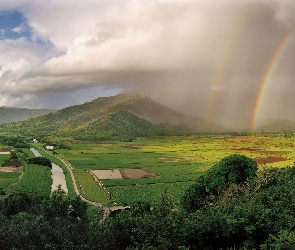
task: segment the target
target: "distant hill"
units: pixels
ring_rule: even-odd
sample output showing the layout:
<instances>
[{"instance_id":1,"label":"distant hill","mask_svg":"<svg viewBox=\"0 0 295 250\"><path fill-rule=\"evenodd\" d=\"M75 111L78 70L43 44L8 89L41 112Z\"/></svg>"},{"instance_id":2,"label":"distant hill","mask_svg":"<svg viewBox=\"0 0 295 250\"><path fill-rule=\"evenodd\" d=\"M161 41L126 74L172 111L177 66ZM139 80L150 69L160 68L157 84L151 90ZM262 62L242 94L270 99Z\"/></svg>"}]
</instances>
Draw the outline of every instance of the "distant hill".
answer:
<instances>
[{"instance_id":1,"label":"distant hill","mask_svg":"<svg viewBox=\"0 0 295 250\"><path fill-rule=\"evenodd\" d=\"M257 130L257 131L266 132L295 132L295 122L290 120L284 119L286 120L274 119L273 119L269 118L271 119L266 119L260 123L260 125Z\"/></svg>"},{"instance_id":2,"label":"distant hill","mask_svg":"<svg viewBox=\"0 0 295 250\"><path fill-rule=\"evenodd\" d=\"M148 97L139 95L121 94L116 96L98 98L90 102L65 108L58 111L24 121L7 125L4 127L12 131L16 131L24 133L30 133L36 135L45 133L60 136L66 136L81 140L129 140L141 136L177 135L183 133L210 132L221 131L222 128L214 124L195 117L188 116L175 111L154 101Z\"/></svg>"},{"instance_id":3,"label":"distant hill","mask_svg":"<svg viewBox=\"0 0 295 250\"><path fill-rule=\"evenodd\" d=\"M5 107L0 107L0 124L19 121L24 120L42 115L43 115L50 112L56 111L57 110L45 109L30 109L14 107L7 107L3 106Z\"/></svg>"}]
</instances>

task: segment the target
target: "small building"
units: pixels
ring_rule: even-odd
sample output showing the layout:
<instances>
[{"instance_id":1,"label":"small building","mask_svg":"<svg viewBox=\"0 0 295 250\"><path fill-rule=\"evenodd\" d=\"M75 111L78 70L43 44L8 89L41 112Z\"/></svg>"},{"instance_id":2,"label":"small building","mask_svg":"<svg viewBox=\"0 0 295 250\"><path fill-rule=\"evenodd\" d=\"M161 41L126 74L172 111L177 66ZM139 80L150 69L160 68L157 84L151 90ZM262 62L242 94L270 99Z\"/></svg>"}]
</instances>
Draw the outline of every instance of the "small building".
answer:
<instances>
[{"instance_id":1,"label":"small building","mask_svg":"<svg viewBox=\"0 0 295 250\"><path fill-rule=\"evenodd\" d=\"M54 146L47 145L45 148L48 150L53 150L54 148Z\"/></svg>"},{"instance_id":2,"label":"small building","mask_svg":"<svg viewBox=\"0 0 295 250\"><path fill-rule=\"evenodd\" d=\"M33 143L38 143L38 140L37 139L33 139Z\"/></svg>"}]
</instances>

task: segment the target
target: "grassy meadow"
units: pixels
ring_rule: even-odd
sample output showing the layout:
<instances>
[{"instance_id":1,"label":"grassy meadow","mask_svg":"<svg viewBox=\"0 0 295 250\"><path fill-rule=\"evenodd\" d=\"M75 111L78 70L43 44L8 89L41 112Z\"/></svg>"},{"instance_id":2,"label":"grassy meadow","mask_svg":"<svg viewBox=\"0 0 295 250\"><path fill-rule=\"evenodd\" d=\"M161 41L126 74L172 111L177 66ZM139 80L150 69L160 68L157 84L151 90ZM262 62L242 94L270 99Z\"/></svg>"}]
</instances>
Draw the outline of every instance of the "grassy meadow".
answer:
<instances>
[{"instance_id":1,"label":"grassy meadow","mask_svg":"<svg viewBox=\"0 0 295 250\"><path fill-rule=\"evenodd\" d=\"M280 167L293 166L295 159L295 136L282 134L269 136L237 136L199 137L195 136L144 138L139 138L132 142L105 142L93 143L72 141L68 143L72 149L55 149L51 155L41 148L41 144L35 145L42 154L53 162L61 166L65 174L70 197L75 196L72 180L66 166L59 159L53 156L58 156L68 161L72 166L75 179L81 194L87 199L107 205L130 205L137 202L155 202L165 192L172 196L177 205L185 191L201 175L215 163L232 154L242 154L257 160L260 169L267 167ZM35 192L43 194L50 194L51 177L50 170L42 167L27 165L26 170L19 181L15 182L21 174L22 169L18 172L8 172L3 168L0 174L0 190L5 191L9 189L20 192ZM101 178L95 174L98 170L120 171L121 178L105 177ZM33 157L32 152L27 148L17 149L19 155L22 159ZM9 159L10 155L0 154L0 164ZM135 174L136 170L144 170L142 175ZM132 169L131 174L125 174Z\"/></svg>"},{"instance_id":2,"label":"grassy meadow","mask_svg":"<svg viewBox=\"0 0 295 250\"><path fill-rule=\"evenodd\" d=\"M295 147L295 137L287 137L283 134L270 137L257 137L253 136L231 137L162 137L149 139L143 138L139 138L134 142L90 143L71 143L71 150L60 149L56 151L60 156L70 162L75 170L75 177L79 184L83 194L91 200L108 204L112 203L128 205L139 201L144 202L153 202L159 199L160 195L166 192L172 196L177 204L188 187L201 175L214 164L226 156L233 154L242 154L255 159L260 159L259 168L268 167L278 167L293 166L295 158L294 145ZM113 169L120 169L123 178L117 179L106 179L98 180L92 177L88 171L93 170L111 170ZM123 169L143 169L147 172L156 174L156 177L125 177ZM273 158L275 162L270 162Z\"/></svg>"},{"instance_id":3,"label":"grassy meadow","mask_svg":"<svg viewBox=\"0 0 295 250\"><path fill-rule=\"evenodd\" d=\"M12 168L12 169L5 167L1 167L2 164L6 161L10 159L10 154L0 154L0 195L0 199L2 199L6 197L4 194L5 194L5 190L11 186L20 176L22 171L22 167L16 168ZM2 148L6 148L8 147L4 145L0 145L0 152Z\"/></svg>"},{"instance_id":4,"label":"grassy meadow","mask_svg":"<svg viewBox=\"0 0 295 250\"><path fill-rule=\"evenodd\" d=\"M51 170L49 167L32 164L27 164L26 167L25 171L23 175L20 179L11 189L15 192L32 194L33 193L46 196L49 196L51 192L52 179L51 176Z\"/></svg>"}]
</instances>

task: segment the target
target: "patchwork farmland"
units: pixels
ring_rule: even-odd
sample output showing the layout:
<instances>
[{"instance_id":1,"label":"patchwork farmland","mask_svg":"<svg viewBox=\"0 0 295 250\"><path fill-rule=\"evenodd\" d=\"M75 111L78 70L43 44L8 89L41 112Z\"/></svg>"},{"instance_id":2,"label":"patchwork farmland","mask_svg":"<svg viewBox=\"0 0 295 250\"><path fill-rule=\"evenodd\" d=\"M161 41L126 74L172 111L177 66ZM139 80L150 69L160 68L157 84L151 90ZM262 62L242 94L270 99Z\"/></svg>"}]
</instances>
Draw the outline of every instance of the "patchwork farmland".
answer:
<instances>
[{"instance_id":1,"label":"patchwork farmland","mask_svg":"<svg viewBox=\"0 0 295 250\"><path fill-rule=\"evenodd\" d=\"M140 138L133 142L119 142L94 144L74 143L71 150L60 149L56 151L60 156L70 162L74 169L75 177L80 186L82 193L91 200L108 204L130 205L136 202L155 202L165 192L172 196L175 202L179 203L182 196L187 188L201 175L215 163L224 157L233 154L243 154L256 160L260 168L267 167L279 167L290 166L294 163L295 155L294 150L295 140L291 138L286 138L282 135L274 137L256 137L252 136L238 137L221 137L217 138L207 137L168 137L148 139Z\"/></svg>"}]
</instances>

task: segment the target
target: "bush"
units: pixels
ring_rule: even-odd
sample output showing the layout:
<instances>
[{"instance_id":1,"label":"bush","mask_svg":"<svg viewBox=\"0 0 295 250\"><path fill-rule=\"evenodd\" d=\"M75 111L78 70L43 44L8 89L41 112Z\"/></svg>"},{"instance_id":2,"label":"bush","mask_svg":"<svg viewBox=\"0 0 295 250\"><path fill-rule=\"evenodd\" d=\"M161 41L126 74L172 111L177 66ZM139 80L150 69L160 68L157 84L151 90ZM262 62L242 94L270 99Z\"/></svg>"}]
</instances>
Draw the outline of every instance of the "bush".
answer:
<instances>
[{"instance_id":1,"label":"bush","mask_svg":"<svg viewBox=\"0 0 295 250\"><path fill-rule=\"evenodd\" d=\"M224 188L231 183L242 183L247 181L248 179L256 176L256 172L258 168L256 162L250 158L243 155L235 154L224 158L219 162L213 165L212 168L207 171L205 175L197 179L196 184L192 185L185 193L184 197L182 199L182 206L186 211L191 212L195 211L211 203L215 195L218 195L219 190Z\"/></svg>"},{"instance_id":2,"label":"bush","mask_svg":"<svg viewBox=\"0 0 295 250\"><path fill-rule=\"evenodd\" d=\"M246 182L248 178L256 177L256 172L258 168L256 162L252 159L243 155L235 154L224 158L219 162L213 165L213 166L206 174L205 180L206 182L206 186L209 191L213 191L230 183L241 183Z\"/></svg>"},{"instance_id":3,"label":"bush","mask_svg":"<svg viewBox=\"0 0 295 250\"><path fill-rule=\"evenodd\" d=\"M30 158L28 161L29 164L35 164L44 166L48 166L48 167L52 168L52 165L50 160L44 157L36 157L34 158Z\"/></svg>"}]
</instances>

